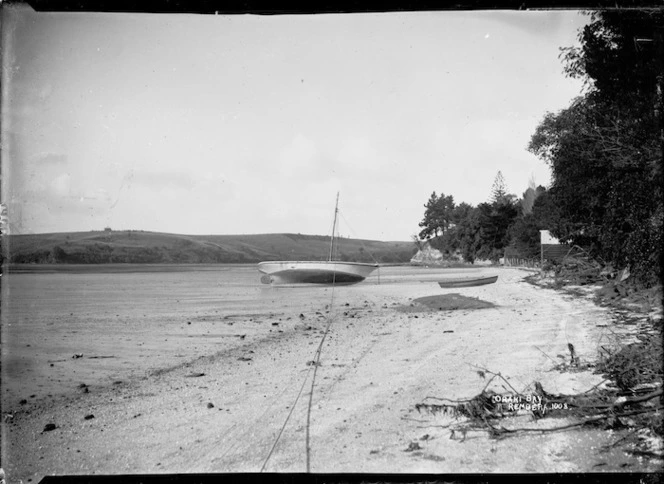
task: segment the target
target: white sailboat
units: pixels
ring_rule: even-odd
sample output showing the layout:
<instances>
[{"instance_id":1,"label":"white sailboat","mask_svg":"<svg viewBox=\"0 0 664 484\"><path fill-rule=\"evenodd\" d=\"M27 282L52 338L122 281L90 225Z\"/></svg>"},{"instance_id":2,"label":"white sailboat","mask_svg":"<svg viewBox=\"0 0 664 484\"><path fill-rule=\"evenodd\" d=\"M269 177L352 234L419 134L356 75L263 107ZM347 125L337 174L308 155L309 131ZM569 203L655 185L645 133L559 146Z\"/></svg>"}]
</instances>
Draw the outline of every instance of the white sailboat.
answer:
<instances>
[{"instance_id":1,"label":"white sailboat","mask_svg":"<svg viewBox=\"0 0 664 484\"><path fill-rule=\"evenodd\" d=\"M329 256L328 261L267 261L258 263L258 269L261 274L261 282L265 284L283 284L304 283L327 284L348 284L360 282L370 275L378 266L378 264L336 261L332 261L335 239L335 232L337 220L339 193L337 195Z\"/></svg>"}]
</instances>

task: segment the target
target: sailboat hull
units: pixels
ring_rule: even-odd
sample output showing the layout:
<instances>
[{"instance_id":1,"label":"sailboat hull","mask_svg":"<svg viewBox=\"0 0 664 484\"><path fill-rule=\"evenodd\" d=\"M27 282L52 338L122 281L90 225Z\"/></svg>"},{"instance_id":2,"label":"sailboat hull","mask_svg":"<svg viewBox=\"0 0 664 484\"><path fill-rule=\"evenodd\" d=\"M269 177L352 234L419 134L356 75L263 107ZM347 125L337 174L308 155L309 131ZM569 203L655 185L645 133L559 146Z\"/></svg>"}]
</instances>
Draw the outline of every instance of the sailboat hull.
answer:
<instances>
[{"instance_id":1,"label":"sailboat hull","mask_svg":"<svg viewBox=\"0 0 664 484\"><path fill-rule=\"evenodd\" d=\"M378 266L374 264L334 261L271 261L258 263L258 270L262 274L261 282L265 283L284 284L304 283L317 284L350 284L360 282L370 275Z\"/></svg>"}]
</instances>

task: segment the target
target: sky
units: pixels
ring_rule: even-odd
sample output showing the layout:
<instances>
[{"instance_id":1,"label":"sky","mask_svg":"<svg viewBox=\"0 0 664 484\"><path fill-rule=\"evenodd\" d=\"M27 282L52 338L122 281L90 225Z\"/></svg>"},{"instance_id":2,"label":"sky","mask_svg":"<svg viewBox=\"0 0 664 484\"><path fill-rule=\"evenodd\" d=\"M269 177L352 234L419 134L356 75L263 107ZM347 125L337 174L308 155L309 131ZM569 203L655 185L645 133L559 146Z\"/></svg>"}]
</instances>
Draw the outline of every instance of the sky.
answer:
<instances>
[{"instance_id":1,"label":"sky","mask_svg":"<svg viewBox=\"0 0 664 484\"><path fill-rule=\"evenodd\" d=\"M2 49L2 201L8 208L11 234L130 229L185 234L330 233L338 191L341 236L386 241L406 241L419 232L425 204L433 191L473 205L487 201L497 172L501 170L509 192L521 196L531 180L546 187L550 182L549 167L525 149L543 115L563 109L582 92L581 81L565 78L558 48L577 45L577 33L589 18L575 10L535 11L465 11L264 16L102 13L37 13L23 5L3 8Z\"/></svg>"}]
</instances>

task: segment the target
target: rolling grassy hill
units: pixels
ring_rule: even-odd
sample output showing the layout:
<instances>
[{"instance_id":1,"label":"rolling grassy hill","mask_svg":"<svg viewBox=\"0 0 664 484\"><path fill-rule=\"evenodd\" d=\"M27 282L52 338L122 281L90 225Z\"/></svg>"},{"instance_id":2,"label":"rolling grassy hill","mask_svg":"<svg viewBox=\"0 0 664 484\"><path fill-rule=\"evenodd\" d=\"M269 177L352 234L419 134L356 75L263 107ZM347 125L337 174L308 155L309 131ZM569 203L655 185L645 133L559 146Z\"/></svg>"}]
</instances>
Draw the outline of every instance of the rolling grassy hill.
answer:
<instances>
[{"instance_id":1,"label":"rolling grassy hill","mask_svg":"<svg viewBox=\"0 0 664 484\"><path fill-rule=\"evenodd\" d=\"M254 263L266 260L326 260L329 253L329 236L293 234L217 235L182 235L131 230L133 231L103 231L18 235L11 235L3 239L4 258L11 263L73 263L77 264L96 263ZM340 239L336 259L360 262L401 263L408 262L417 250L412 242L386 242L355 239Z\"/></svg>"}]
</instances>

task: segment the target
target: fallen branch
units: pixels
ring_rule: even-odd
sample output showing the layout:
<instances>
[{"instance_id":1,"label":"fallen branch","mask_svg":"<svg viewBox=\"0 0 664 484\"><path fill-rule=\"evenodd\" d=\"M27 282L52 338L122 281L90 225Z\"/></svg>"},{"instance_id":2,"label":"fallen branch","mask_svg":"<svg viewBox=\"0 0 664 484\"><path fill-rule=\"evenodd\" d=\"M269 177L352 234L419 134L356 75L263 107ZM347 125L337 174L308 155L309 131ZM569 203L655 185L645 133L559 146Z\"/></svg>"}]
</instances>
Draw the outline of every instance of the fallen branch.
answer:
<instances>
[{"instance_id":1,"label":"fallen branch","mask_svg":"<svg viewBox=\"0 0 664 484\"><path fill-rule=\"evenodd\" d=\"M597 389L605 380L586 391L575 395L553 394L546 392L539 381L532 384L534 391L530 394L518 391L500 374L485 369L477 372L482 378L487 374L493 375L479 394L469 399L452 399L428 395L423 403L416 404L415 408L420 412L451 414L454 418L463 417L469 420L460 424L455 428L465 436L468 430L483 430L488 432L491 437L496 438L521 432L552 432L604 422L608 427L625 426L621 418L646 414L656 414L664 407L660 406L641 407L628 411L621 411L627 406L637 406L662 396L664 391L660 388L645 395L630 397L618 396L617 390ZM535 418L554 417L564 414L569 417L579 418L578 421L554 427L545 428L523 427L510 429L496 423L503 418L519 414L522 410L529 411ZM489 384L496 379L501 379L514 393L497 393L488 389ZM428 403L426 400L435 400L442 403ZM452 438L456 435L452 426ZM575 353L570 349L573 358Z\"/></svg>"},{"instance_id":2,"label":"fallen branch","mask_svg":"<svg viewBox=\"0 0 664 484\"><path fill-rule=\"evenodd\" d=\"M632 404L644 402L655 398L659 396L663 396L664 391L661 389L641 397L626 398L623 400L617 400L614 404L612 408L621 408L628 404Z\"/></svg>"},{"instance_id":3,"label":"fallen branch","mask_svg":"<svg viewBox=\"0 0 664 484\"><path fill-rule=\"evenodd\" d=\"M508 385L510 389L512 389L515 395L522 396L520 392L513 387L502 375L501 373L495 373L485 368L477 367L475 368L481 368L478 374L483 377L483 374L486 372L494 376L489 380L485 386L482 391L486 390L491 382L497 377L501 379Z\"/></svg>"}]
</instances>

